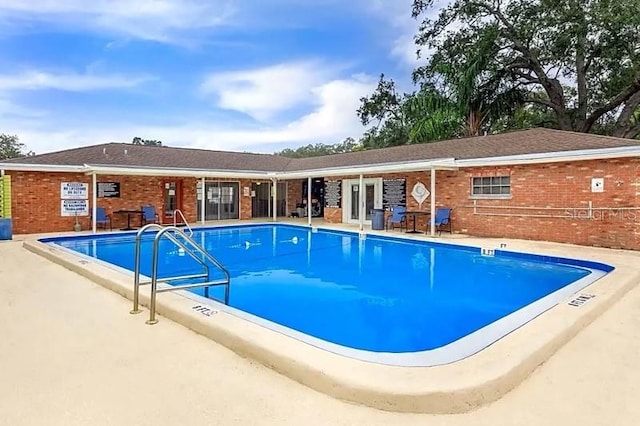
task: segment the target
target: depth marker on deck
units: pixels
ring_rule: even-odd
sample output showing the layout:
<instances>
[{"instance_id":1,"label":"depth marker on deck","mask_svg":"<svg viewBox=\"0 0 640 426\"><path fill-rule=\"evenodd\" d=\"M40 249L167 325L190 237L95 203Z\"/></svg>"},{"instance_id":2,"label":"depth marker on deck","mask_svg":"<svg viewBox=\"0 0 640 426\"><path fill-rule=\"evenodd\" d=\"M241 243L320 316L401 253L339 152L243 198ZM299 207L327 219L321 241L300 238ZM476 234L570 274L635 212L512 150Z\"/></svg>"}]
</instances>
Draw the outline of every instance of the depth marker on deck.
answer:
<instances>
[{"instance_id":1,"label":"depth marker on deck","mask_svg":"<svg viewBox=\"0 0 640 426\"><path fill-rule=\"evenodd\" d=\"M581 294L576 298L567 303L570 306L579 307L583 305L595 297L595 295L589 294Z\"/></svg>"}]
</instances>

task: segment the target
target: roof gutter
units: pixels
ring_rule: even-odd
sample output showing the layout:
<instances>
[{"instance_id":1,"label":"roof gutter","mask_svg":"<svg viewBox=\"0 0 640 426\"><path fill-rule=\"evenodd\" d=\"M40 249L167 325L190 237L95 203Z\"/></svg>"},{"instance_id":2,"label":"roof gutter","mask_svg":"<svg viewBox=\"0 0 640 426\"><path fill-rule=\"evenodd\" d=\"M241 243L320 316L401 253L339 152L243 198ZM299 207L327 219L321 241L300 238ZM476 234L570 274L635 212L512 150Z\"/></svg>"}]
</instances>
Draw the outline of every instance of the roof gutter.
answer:
<instances>
[{"instance_id":1,"label":"roof gutter","mask_svg":"<svg viewBox=\"0 0 640 426\"><path fill-rule=\"evenodd\" d=\"M4 170L13 171L26 171L49 172L87 172L87 166L85 165L80 166L76 165L55 165L33 164L7 163L0 163L0 169Z\"/></svg>"},{"instance_id":2,"label":"roof gutter","mask_svg":"<svg viewBox=\"0 0 640 426\"><path fill-rule=\"evenodd\" d=\"M295 179L306 178L312 176L325 176L323 177L354 175L366 175L378 173L410 172L413 171L424 171L433 169L440 170L456 170L459 168L455 165L453 157L433 160L397 163L390 163L361 166L352 166L331 168L311 169L302 171L282 172L275 173L275 177L279 179Z\"/></svg>"},{"instance_id":3,"label":"roof gutter","mask_svg":"<svg viewBox=\"0 0 640 426\"><path fill-rule=\"evenodd\" d=\"M136 166L127 167L91 165L85 165L86 169L85 172L89 174L137 175L152 176L190 177L204 178L225 178L248 179L268 179L272 177L273 172L267 172L253 171L241 172L230 170L216 170L194 169L158 168L151 168Z\"/></svg>"},{"instance_id":4,"label":"roof gutter","mask_svg":"<svg viewBox=\"0 0 640 426\"><path fill-rule=\"evenodd\" d=\"M640 157L640 146L630 146L628 147L622 147L582 150L558 152L516 155L475 159L456 160L455 164L461 168L466 167L495 166L503 166L525 164L535 164L557 162L584 161L617 158Z\"/></svg>"}]
</instances>

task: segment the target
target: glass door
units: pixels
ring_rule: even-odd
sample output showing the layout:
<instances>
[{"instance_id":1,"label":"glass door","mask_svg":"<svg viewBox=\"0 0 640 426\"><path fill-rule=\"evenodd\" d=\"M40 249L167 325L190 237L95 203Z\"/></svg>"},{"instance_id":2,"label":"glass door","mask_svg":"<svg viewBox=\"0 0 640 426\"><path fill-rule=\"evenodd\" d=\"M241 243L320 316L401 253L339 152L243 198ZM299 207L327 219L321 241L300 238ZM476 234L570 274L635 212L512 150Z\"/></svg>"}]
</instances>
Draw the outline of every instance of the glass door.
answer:
<instances>
[{"instance_id":1,"label":"glass door","mask_svg":"<svg viewBox=\"0 0 640 426\"><path fill-rule=\"evenodd\" d=\"M273 213L273 198L272 183L252 183L252 218L261 218L272 217ZM276 212L278 217L287 217L287 212L286 206L287 198L287 182L277 182L277 195Z\"/></svg>"},{"instance_id":2,"label":"glass door","mask_svg":"<svg viewBox=\"0 0 640 426\"><path fill-rule=\"evenodd\" d=\"M254 182L251 187L252 205L252 218L260 218L269 217L271 213L271 184L268 182Z\"/></svg>"},{"instance_id":3,"label":"glass door","mask_svg":"<svg viewBox=\"0 0 640 426\"><path fill-rule=\"evenodd\" d=\"M277 182L277 217L287 217L287 182Z\"/></svg>"},{"instance_id":4,"label":"glass door","mask_svg":"<svg viewBox=\"0 0 640 426\"><path fill-rule=\"evenodd\" d=\"M239 219L239 183L235 182L205 182L205 220L218 220ZM197 188L197 205L196 207L198 220L201 220L202 213L201 209L202 195L202 184L198 181Z\"/></svg>"},{"instance_id":5,"label":"glass door","mask_svg":"<svg viewBox=\"0 0 640 426\"><path fill-rule=\"evenodd\" d=\"M374 179L368 179L364 181L364 190L360 191L360 185L358 180L352 180L348 182L348 193L349 195L347 201L349 205L347 207L348 216L346 221L350 223L359 223L360 219L360 206L363 201L364 203L364 215L365 213L364 222L369 224L371 220L371 210L377 207L375 206L381 203L379 201L380 196L378 195L380 184Z\"/></svg>"},{"instance_id":6,"label":"glass door","mask_svg":"<svg viewBox=\"0 0 640 426\"><path fill-rule=\"evenodd\" d=\"M173 223L173 215L175 210L182 210L182 181L163 181L163 209L161 217L161 223L166 224Z\"/></svg>"},{"instance_id":7,"label":"glass door","mask_svg":"<svg viewBox=\"0 0 640 426\"><path fill-rule=\"evenodd\" d=\"M366 183L364 186L364 191L360 191L360 183L351 183L351 220L356 221L360 221L360 200L363 195L364 197L364 221L371 221L371 211L374 207L376 189L376 185L372 183Z\"/></svg>"}]
</instances>

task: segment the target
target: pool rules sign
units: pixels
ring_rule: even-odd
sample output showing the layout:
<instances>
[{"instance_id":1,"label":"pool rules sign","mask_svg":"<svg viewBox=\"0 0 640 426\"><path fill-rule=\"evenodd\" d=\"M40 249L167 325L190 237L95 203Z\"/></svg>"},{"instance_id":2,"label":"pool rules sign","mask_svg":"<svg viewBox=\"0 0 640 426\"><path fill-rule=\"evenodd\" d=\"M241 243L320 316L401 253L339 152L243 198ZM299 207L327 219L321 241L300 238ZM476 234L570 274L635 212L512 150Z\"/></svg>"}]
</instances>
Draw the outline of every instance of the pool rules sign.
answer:
<instances>
[{"instance_id":1,"label":"pool rules sign","mask_svg":"<svg viewBox=\"0 0 640 426\"><path fill-rule=\"evenodd\" d=\"M88 205L88 184L79 182L62 182L60 191L61 205L61 216L65 217L82 216L88 216L89 212Z\"/></svg>"}]
</instances>

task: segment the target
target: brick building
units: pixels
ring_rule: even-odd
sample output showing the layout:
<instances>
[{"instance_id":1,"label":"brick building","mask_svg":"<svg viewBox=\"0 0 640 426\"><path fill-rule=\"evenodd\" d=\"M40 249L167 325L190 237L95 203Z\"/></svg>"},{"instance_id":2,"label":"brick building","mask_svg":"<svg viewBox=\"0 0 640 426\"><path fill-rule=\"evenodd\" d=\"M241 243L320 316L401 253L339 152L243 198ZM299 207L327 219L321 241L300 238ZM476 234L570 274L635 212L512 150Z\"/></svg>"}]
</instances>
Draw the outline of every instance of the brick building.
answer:
<instances>
[{"instance_id":1,"label":"brick building","mask_svg":"<svg viewBox=\"0 0 640 426\"><path fill-rule=\"evenodd\" d=\"M268 155L109 143L0 162L0 170L11 178L11 211L14 234L24 234L72 230L77 221L85 230L94 227L91 217L95 207L104 207L111 218L114 229L125 226L128 220L139 221L126 210L137 211L143 205L154 205L162 223L173 223L175 210L180 209L188 222L207 222L227 219L276 218L296 214L306 217L309 224L318 216L329 222L369 225L371 209L403 204L411 211L433 212L436 206L452 207L453 232L480 236L531 239L640 250L640 141L543 129L533 129L518 132L301 159L293 159ZM424 231L430 215L417 216L417 229ZM427 197L420 203L421 198L411 195L419 190Z\"/></svg>"}]
</instances>

